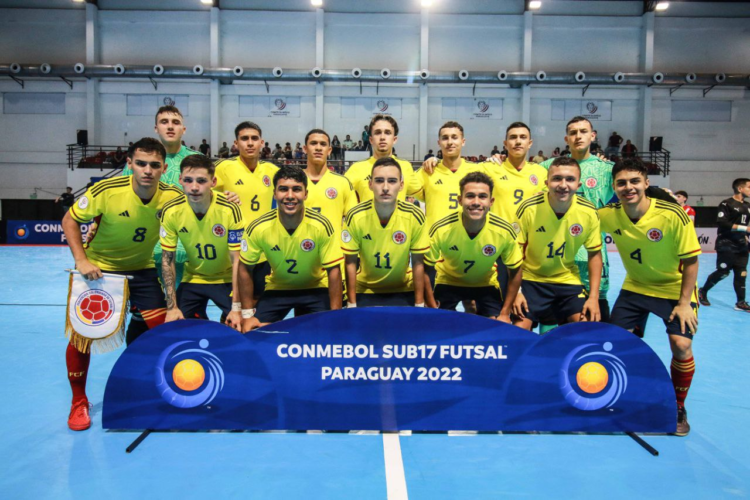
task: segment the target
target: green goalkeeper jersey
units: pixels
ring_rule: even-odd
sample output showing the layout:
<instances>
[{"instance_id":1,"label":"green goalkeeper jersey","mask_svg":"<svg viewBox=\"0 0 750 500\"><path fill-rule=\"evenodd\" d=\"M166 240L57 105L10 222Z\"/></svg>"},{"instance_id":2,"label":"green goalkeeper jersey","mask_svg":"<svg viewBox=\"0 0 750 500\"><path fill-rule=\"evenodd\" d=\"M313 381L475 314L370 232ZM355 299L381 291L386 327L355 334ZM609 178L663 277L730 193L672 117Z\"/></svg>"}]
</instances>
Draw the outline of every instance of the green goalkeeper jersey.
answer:
<instances>
[{"instance_id":1,"label":"green goalkeeper jersey","mask_svg":"<svg viewBox=\"0 0 750 500\"><path fill-rule=\"evenodd\" d=\"M587 158L579 162L581 170L581 181L582 185L577 194L594 204L597 209L604 207L615 196L614 192L612 174L613 163L599 159L596 155L591 155ZM584 286L589 290L588 259L588 253L582 246L576 255L575 259ZM602 250L603 267L600 288L600 297L605 299L609 288L609 264L606 246ZM547 170L555 158L550 158L540 164ZM604 232L601 240L605 239Z\"/></svg>"},{"instance_id":2,"label":"green goalkeeper jersey","mask_svg":"<svg viewBox=\"0 0 750 500\"><path fill-rule=\"evenodd\" d=\"M199 153L184 146L181 146L180 150L174 154L167 154L166 159L167 168L161 177L160 181L177 187L181 189L179 182L180 172L180 164L185 157ZM126 165L122 172L122 176L132 175L132 170Z\"/></svg>"}]
</instances>

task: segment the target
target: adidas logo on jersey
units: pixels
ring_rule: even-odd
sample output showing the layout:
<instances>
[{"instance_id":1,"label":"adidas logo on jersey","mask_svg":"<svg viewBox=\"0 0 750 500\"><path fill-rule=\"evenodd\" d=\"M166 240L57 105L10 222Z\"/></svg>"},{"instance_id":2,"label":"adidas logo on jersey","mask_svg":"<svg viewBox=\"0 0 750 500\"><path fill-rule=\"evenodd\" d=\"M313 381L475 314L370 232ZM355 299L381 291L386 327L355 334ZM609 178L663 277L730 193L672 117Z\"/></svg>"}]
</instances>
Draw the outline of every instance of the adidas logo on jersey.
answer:
<instances>
[{"instance_id":1,"label":"adidas logo on jersey","mask_svg":"<svg viewBox=\"0 0 750 500\"><path fill-rule=\"evenodd\" d=\"M546 232L545 228L542 226L540 227L535 231L538 232Z\"/></svg>"},{"instance_id":2,"label":"adidas logo on jersey","mask_svg":"<svg viewBox=\"0 0 750 500\"><path fill-rule=\"evenodd\" d=\"M276 245L270 249L272 250L270 251L280 251L280 247L277 245Z\"/></svg>"},{"instance_id":3,"label":"adidas logo on jersey","mask_svg":"<svg viewBox=\"0 0 750 500\"><path fill-rule=\"evenodd\" d=\"M507 175L505 175L501 177L497 180L508 180L508 179Z\"/></svg>"},{"instance_id":4,"label":"adidas logo on jersey","mask_svg":"<svg viewBox=\"0 0 750 500\"><path fill-rule=\"evenodd\" d=\"M455 244L453 247L452 245L449 249L454 251L458 251L459 249Z\"/></svg>"},{"instance_id":5,"label":"adidas logo on jersey","mask_svg":"<svg viewBox=\"0 0 750 500\"><path fill-rule=\"evenodd\" d=\"M442 180L439 180L435 182L435 185L441 185L443 184Z\"/></svg>"},{"instance_id":6,"label":"adidas logo on jersey","mask_svg":"<svg viewBox=\"0 0 750 500\"><path fill-rule=\"evenodd\" d=\"M130 217L129 213L127 210L119 214L119 216L128 217Z\"/></svg>"},{"instance_id":7,"label":"adidas logo on jersey","mask_svg":"<svg viewBox=\"0 0 750 500\"><path fill-rule=\"evenodd\" d=\"M187 233L189 232L186 227L182 227L184 228L181 228L179 232L182 233Z\"/></svg>"},{"instance_id":8,"label":"adidas logo on jersey","mask_svg":"<svg viewBox=\"0 0 750 500\"><path fill-rule=\"evenodd\" d=\"M372 240L371 236L368 234L364 236L363 239L370 240Z\"/></svg>"},{"instance_id":9,"label":"adidas logo on jersey","mask_svg":"<svg viewBox=\"0 0 750 500\"><path fill-rule=\"evenodd\" d=\"M620 229L618 229L614 231L614 234L621 235L622 235L622 234Z\"/></svg>"},{"instance_id":10,"label":"adidas logo on jersey","mask_svg":"<svg viewBox=\"0 0 750 500\"><path fill-rule=\"evenodd\" d=\"M244 185L244 183L241 179L239 180L234 184L237 185Z\"/></svg>"},{"instance_id":11,"label":"adidas logo on jersey","mask_svg":"<svg viewBox=\"0 0 750 500\"><path fill-rule=\"evenodd\" d=\"M372 176L370 175L368 175L364 178L366 179L364 180L369 182L372 178Z\"/></svg>"}]
</instances>

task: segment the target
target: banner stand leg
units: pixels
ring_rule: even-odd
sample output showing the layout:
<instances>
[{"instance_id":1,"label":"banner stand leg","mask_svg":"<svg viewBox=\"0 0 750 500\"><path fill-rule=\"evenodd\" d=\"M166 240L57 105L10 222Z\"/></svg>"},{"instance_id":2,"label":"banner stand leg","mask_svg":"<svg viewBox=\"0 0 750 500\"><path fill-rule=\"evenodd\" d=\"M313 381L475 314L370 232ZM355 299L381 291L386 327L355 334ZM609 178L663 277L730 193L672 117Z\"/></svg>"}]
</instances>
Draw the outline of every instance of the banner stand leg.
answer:
<instances>
[{"instance_id":1,"label":"banner stand leg","mask_svg":"<svg viewBox=\"0 0 750 500\"><path fill-rule=\"evenodd\" d=\"M629 436L637 443L641 446L653 456L659 456L659 452L639 436L632 432L625 432Z\"/></svg>"},{"instance_id":2,"label":"banner stand leg","mask_svg":"<svg viewBox=\"0 0 750 500\"><path fill-rule=\"evenodd\" d=\"M153 430L147 429L146 428L126 449L126 453L130 453L136 449L143 440L145 440L152 431Z\"/></svg>"}]
</instances>

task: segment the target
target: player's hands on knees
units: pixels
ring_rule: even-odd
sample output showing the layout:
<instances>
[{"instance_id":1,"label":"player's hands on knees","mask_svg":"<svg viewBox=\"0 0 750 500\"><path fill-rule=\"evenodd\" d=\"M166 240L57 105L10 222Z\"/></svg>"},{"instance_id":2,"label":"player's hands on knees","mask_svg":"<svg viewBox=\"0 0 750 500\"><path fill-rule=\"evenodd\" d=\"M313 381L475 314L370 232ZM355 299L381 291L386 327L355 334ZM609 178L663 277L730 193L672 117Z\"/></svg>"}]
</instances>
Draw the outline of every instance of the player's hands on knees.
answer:
<instances>
[{"instance_id":1,"label":"player's hands on knees","mask_svg":"<svg viewBox=\"0 0 750 500\"><path fill-rule=\"evenodd\" d=\"M490 161L497 164L502 164L508 156L501 154L498 153L493 155L489 158L489 162Z\"/></svg>"},{"instance_id":2,"label":"player's hands on knees","mask_svg":"<svg viewBox=\"0 0 750 500\"><path fill-rule=\"evenodd\" d=\"M673 310L669 318L670 323L676 316L679 321L681 333L686 333L686 329L690 334L695 334L697 331L698 320L692 307L688 304L684 304L678 303Z\"/></svg>"},{"instance_id":3,"label":"player's hands on knees","mask_svg":"<svg viewBox=\"0 0 750 500\"><path fill-rule=\"evenodd\" d=\"M84 279L89 281L101 279L103 276L101 269L87 260L79 262L76 262L76 268L81 275L82 275Z\"/></svg>"},{"instance_id":4,"label":"player's hands on knees","mask_svg":"<svg viewBox=\"0 0 750 500\"><path fill-rule=\"evenodd\" d=\"M165 319L165 323L185 319L182 312L179 308L175 307L167 310Z\"/></svg>"},{"instance_id":5,"label":"player's hands on knees","mask_svg":"<svg viewBox=\"0 0 750 500\"><path fill-rule=\"evenodd\" d=\"M422 169L429 175L433 173L435 168L438 163L439 160L435 157L431 157L424 161L422 165Z\"/></svg>"},{"instance_id":6,"label":"player's hands on knees","mask_svg":"<svg viewBox=\"0 0 750 500\"><path fill-rule=\"evenodd\" d=\"M519 317L525 319L526 317L525 315L529 310L527 301L524 296L520 291L516 297L515 301L513 305L513 314Z\"/></svg>"},{"instance_id":7,"label":"player's hands on knees","mask_svg":"<svg viewBox=\"0 0 750 500\"><path fill-rule=\"evenodd\" d=\"M232 311L228 313L225 322L225 324L231 328L232 328L239 332L242 332L242 319L240 311Z\"/></svg>"},{"instance_id":8,"label":"player's hands on knees","mask_svg":"<svg viewBox=\"0 0 750 500\"><path fill-rule=\"evenodd\" d=\"M230 191L225 191L224 193L227 198L228 201L239 206L241 203L239 196L235 193Z\"/></svg>"},{"instance_id":9,"label":"player's hands on knees","mask_svg":"<svg viewBox=\"0 0 750 500\"><path fill-rule=\"evenodd\" d=\"M257 317L253 317L249 318L243 318L241 322L241 333L245 334L252 330L256 329L262 326L260 322Z\"/></svg>"},{"instance_id":10,"label":"player's hands on knees","mask_svg":"<svg viewBox=\"0 0 750 500\"><path fill-rule=\"evenodd\" d=\"M601 313L598 300L590 298L585 302L579 321L588 321L597 322L601 321Z\"/></svg>"}]
</instances>

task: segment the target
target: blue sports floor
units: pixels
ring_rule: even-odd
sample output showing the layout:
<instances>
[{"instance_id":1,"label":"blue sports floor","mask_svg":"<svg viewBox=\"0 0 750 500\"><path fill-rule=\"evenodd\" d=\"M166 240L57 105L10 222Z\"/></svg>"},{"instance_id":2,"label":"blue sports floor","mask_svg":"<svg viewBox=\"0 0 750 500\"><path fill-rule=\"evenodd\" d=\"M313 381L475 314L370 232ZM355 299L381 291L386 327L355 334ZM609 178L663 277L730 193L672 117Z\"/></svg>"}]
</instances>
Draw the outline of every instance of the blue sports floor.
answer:
<instances>
[{"instance_id":1,"label":"blue sports floor","mask_svg":"<svg viewBox=\"0 0 750 500\"><path fill-rule=\"evenodd\" d=\"M701 309L699 333L694 346L697 371L687 402L692 430L688 437L650 436L645 439L661 453L654 458L627 436L581 435L449 435L445 434L379 435L279 433L152 433L131 455L124 452L137 433L106 432L101 429L101 404L105 383L118 352L92 357L87 393L93 405L93 428L84 432L69 431L66 424L71 397L65 366L66 341L63 334L67 279L64 269L73 263L66 247L0 247L0 340L0 377L4 404L0 410L0 499L200 498L367 499L399 498L432 499L520 498L729 498L750 496L750 418L748 362L750 358L750 315L735 311L731 278L726 279L710 295L713 306ZM667 364L671 357L661 321L650 319L646 339ZM614 289L609 292L614 300L625 275L618 255L611 254ZM701 255L700 284L714 267L715 254Z\"/></svg>"}]
</instances>

